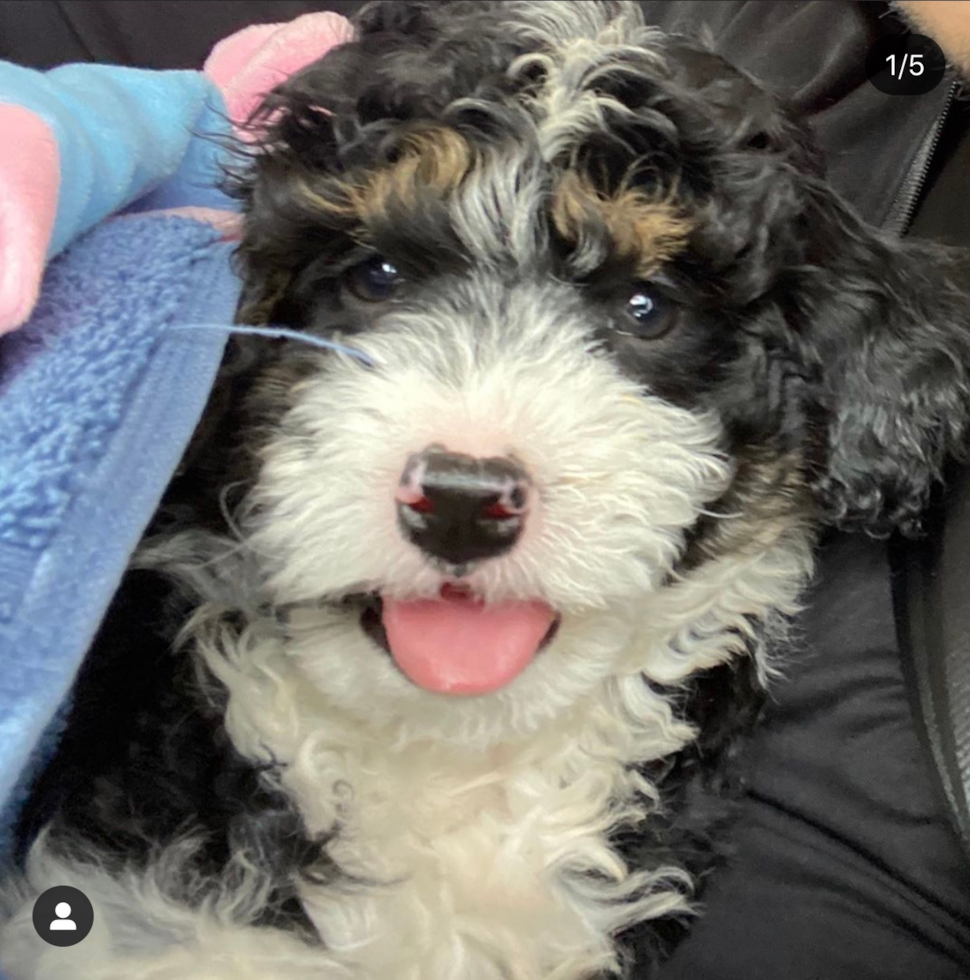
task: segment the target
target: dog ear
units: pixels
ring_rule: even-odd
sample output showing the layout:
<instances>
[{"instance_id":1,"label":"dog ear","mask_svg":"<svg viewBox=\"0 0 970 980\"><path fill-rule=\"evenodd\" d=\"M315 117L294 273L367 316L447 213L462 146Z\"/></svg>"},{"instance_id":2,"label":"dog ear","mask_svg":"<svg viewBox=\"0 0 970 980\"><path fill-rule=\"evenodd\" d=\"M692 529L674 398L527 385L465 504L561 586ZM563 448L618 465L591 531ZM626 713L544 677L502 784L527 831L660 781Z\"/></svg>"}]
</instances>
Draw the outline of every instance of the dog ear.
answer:
<instances>
[{"instance_id":1,"label":"dog ear","mask_svg":"<svg viewBox=\"0 0 970 980\"><path fill-rule=\"evenodd\" d=\"M802 358L818 381L816 392L826 421L824 461L813 476L814 489L827 522L843 528L860 528L881 536L896 529L913 534L947 457L962 454L966 447L970 404L970 294L966 290L966 260L942 246L915 240L900 241L864 224L826 185L812 181L809 190L810 203L804 228L810 243L806 260L796 273L795 305L787 311L798 332Z\"/></svg>"},{"instance_id":2,"label":"dog ear","mask_svg":"<svg viewBox=\"0 0 970 980\"><path fill-rule=\"evenodd\" d=\"M809 477L825 522L885 535L895 529L914 533L946 459L965 450L970 422L970 294L966 261L952 251L930 243L894 238L865 224L834 192L823 177L824 162L807 129L756 82L701 45L685 42L672 45L673 81L692 97L682 101L700 110L681 131L720 150L718 174L708 187L695 179L705 204L693 241L735 302L750 303L777 284L779 300L793 334L794 358L807 400L799 416L809 420Z\"/></svg>"}]
</instances>

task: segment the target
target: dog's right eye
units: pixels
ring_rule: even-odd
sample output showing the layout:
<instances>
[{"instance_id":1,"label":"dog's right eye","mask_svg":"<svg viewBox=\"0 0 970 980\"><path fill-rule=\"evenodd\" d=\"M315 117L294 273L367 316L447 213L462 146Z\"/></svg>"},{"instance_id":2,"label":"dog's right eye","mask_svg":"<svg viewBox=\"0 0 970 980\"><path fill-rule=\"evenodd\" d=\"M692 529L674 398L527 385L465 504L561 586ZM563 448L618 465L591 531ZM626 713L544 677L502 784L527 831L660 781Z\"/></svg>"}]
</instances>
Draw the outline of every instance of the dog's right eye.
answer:
<instances>
[{"instance_id":1,"label":"dog's right eye","mask_svg":"<svg viewBox=\"0 0 970 980\"><path fill-rule=\"evenodd\" d=\"M402 283L402 276L394 264L382 256L375 256L349 270L345 277L345 284L352 294L361 300L374 303L388 300Z\"/></svg>"}]
</instances>

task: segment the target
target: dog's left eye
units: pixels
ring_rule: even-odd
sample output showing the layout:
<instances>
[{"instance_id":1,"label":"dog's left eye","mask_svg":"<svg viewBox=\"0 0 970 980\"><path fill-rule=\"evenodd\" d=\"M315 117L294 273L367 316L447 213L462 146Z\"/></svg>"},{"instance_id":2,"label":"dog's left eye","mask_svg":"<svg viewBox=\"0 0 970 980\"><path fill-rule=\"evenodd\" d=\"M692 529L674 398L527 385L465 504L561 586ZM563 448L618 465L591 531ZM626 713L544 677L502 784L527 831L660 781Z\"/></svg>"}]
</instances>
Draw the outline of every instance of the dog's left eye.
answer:
<instances>
[{"instance_id":1,"label":"dog's left eye","mask_svg":"<svg viewBox=\"0 0 970 980\"><path fill-rule=\"evenodd\" d=\"M616 332L622 335L642 340L653 340L665 335L674 325L676 320L675 309L671 304L666 302L655 293L639 286L627 299L623 318L615 327Z\"/></svg>"},{"instance_id":2,"label":"dog's left eye","mask_svg":"<svg viewBox=\"0 0 970 980\"><path fill-rule=\"evenodd\" d=\"M381 302L390 298L402 282L402 276L394 264L382 256L375 256L349 270L346 276L346 285L356 298L369 302Z\"/></svg>"}]
</instances>

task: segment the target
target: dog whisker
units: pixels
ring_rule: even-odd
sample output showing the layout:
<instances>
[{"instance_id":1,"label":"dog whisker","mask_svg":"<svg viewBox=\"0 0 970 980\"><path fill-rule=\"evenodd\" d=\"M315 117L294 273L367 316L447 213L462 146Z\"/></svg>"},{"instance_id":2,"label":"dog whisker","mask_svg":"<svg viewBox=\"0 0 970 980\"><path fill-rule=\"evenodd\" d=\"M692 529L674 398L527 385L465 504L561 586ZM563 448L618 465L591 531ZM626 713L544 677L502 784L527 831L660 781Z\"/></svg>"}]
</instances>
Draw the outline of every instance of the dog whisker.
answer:
<instances>
[{"instance_id":1,"label":"dog whisker","mask_svg":"<svg viewBox=\"0 0 970 980\"><path fill-rule=\"evenodd\" d=\"M186 331L207 331L228 333L247 336L256 336L274 339L290 340L316 348L340 353L353 358L370 367L377 367L377 361L370 355L355 347L308 333L281 326L260 326L237 324L200 323L174 325L168 329L173 332Z\"/></svg>"}]
</instances>

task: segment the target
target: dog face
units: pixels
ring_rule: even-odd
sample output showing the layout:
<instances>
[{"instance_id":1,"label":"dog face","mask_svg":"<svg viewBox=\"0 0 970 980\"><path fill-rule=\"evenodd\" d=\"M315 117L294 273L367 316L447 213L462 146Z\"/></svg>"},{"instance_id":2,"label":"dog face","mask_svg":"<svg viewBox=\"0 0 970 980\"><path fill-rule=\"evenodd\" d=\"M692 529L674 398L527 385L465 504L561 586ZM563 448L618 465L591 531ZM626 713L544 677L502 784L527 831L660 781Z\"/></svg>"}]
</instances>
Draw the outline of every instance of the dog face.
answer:
<instances>
[{"instance_id":1,"label":"dog face","mask_svg":"<svg viewBox=\"0 0 970 980\"><path fill-rule=\"evenodd\" d=\"M943 456L963 435L964 374L956 290L916 270L920 260L862 226L827 188L807 134L751 81L699 47L645 28L633 3L379 3L362 16L360 36L272 93L255 125L260 135L253 165L238 181L246 210L244 319L285 323L358 346L370 363L291 344L259 375L248 402L250 440L260 457L239 523L287 629L290 654L310 684L354 716L394 727L400 738L438 737L480 744L534 731L610 678L642 673L669 681L707 664L691 636L708 592L689 590L692 581L727 582L760 555L793 553L818 519L883 530L912 521ZM735 608L736 621L782 601L767 584L759 601Z\"/></svg>"}]
</instances>

